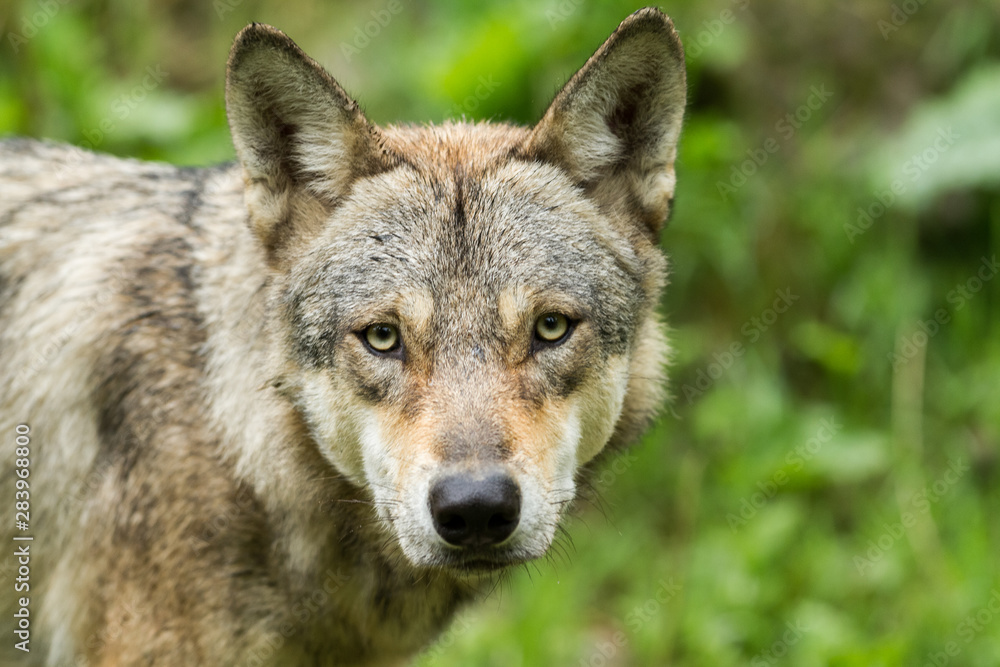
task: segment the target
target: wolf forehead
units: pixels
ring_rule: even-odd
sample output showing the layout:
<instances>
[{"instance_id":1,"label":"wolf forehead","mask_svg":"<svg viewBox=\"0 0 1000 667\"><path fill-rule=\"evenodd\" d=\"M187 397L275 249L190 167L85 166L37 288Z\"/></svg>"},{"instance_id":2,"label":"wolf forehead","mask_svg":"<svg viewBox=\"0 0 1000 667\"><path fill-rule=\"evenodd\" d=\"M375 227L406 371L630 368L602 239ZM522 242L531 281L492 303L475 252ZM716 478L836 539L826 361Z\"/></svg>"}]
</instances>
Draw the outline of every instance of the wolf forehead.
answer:
<instances>
[{"instance_id":1,"label":"wolf forehead","mask_svg":"<svg viewBox=\"0 0 1000 667\"><path fill-rule=\"evenodd\" d=\"M479 346L510 343L504 337L544 312L556 311L593 324L605 354L623 354L629 345L640 313L659 272L660 253L645 253L636 245L651 245L647 240L628 236L628 226L601 212L560 167L521 154L520 145L527 131L516 126L450 123L442 126L384 129L384 141L408 159L388 170L356 180L350 193L330 213L309 249L289 272L282 299L295 325L295 346L312 362L332 361L335 345L351 332L385 318L406 326L409 313L417 310L439 339Z\"/></svg>"}]
</instances>

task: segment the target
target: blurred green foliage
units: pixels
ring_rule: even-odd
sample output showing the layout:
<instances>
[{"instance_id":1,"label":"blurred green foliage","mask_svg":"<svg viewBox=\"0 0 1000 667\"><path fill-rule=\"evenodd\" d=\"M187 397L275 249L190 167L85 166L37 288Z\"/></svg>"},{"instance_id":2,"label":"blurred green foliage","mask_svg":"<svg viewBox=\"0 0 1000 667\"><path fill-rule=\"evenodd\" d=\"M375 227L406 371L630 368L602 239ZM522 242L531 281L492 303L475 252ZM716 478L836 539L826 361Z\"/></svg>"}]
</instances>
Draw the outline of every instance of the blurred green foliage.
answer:
<instances>
[{"instance_id":1,"label":"blurred green foliage","mask_svg":"<svg viewBox=\"0 0 1000 667\"><path fill-rule=\"evenodd\" d=\"M679 0L663 8L674 18L688 51L690 105L681 149L677 210L662 239L672 262L672 284L662 306L674 329L673 405L643 442L599 479L600 507L583 509L550 561L526 567L484 603L465 612L420 666L618 665L961 665L991 667L1000 664L1000 483L1000 279L1000 10L995 2L867 2ZM401 11L385 14L388 2L324 3L309 0L15 1L0 5L0 131L63 140L122 155L197 165L232 159L223 103L224 68L229 42L252 19L278 25L334 74L378 122L435 122L452 116L534 122L559 87L637 4L590 0L400 1Z\"/></svg>"}]
</instances>

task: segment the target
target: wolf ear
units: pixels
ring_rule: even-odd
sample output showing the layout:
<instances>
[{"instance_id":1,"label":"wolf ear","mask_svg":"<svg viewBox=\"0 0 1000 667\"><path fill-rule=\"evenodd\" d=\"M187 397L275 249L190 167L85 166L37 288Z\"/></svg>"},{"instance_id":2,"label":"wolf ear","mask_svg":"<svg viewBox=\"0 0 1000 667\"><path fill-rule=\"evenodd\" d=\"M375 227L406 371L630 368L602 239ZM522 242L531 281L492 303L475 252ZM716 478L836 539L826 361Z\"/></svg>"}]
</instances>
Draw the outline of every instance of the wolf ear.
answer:
<instances>
[{"instance_id":1,"label":"wolf ear","mask_svg":"<svg viewBox=\"0 0 1000 667\"><path fill-rule=\"evenodd\" d=\"M347 194L354 179L389 169L395 161L383 147L379 131L367 121L357 104L321 66L306 55L291 39L273 27L254 23L242 30L236 38L228 60L226 90L227 113L235 148L243 168L250 224L272 261L289 241L323 219L326 211Z\"/></svg>"},{"instance_id":2,"label":"wolf ear","mask_svg":"<svg viewBox=\"0 0 1000 667\"><path fill-rule=\"evenodd\" d=\"M645 8L630 15L559 92L533 131L525 147L527 155L559 165L606 211L640 220L647 232L656 238L669 211L675 187L674 163L686 99L686 78L682 45L670 19L656 8Z\"/></svg>"}]
</instances>

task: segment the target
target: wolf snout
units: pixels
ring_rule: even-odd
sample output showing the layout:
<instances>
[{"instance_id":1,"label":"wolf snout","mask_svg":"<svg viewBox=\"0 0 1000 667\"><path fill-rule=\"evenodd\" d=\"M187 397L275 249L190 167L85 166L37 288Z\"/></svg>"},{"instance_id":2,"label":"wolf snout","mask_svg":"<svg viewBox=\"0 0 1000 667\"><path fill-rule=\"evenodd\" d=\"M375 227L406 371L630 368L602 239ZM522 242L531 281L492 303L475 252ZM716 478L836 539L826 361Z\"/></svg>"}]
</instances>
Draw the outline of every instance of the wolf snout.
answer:
<instances>
[{"instance_id":1,"label":"wolf snout","mask_svg":"<svg viewBox=\"0 0 1000 667\"><path fill-rule=\"evenodd\" d=\"M507 472L495 471L484 475L466 472L448 475L440 479L431 486L429 503L435 529L448 544L458 547L486 547L500 544L514 533L519 521L521 505L521 494L518 486Z\"/></svg>"}]
</instances>

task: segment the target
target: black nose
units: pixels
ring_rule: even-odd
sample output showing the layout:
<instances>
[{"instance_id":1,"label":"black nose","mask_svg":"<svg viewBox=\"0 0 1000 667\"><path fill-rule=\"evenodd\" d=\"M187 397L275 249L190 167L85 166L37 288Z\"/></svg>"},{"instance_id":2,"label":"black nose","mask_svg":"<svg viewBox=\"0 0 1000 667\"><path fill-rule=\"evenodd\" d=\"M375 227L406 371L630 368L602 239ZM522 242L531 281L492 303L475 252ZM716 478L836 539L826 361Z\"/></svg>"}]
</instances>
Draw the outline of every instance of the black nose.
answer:
<instances>
[{"instance_id":1,"label":"black nose","mask_svg":"<svg viewBox=\"0 0 1000 667\"><path fill-rule=\"evenodd\" d=\"M457 474L445 477L435 483L430 492L430 507L436 531L445 541L454 546L471 547L491 546L502 542L514 532L518 524L521 502L519 488L510 476L500 471L483 477L470 474Z\"/></svg>"}]
</instances>

